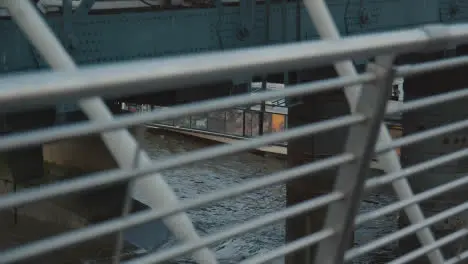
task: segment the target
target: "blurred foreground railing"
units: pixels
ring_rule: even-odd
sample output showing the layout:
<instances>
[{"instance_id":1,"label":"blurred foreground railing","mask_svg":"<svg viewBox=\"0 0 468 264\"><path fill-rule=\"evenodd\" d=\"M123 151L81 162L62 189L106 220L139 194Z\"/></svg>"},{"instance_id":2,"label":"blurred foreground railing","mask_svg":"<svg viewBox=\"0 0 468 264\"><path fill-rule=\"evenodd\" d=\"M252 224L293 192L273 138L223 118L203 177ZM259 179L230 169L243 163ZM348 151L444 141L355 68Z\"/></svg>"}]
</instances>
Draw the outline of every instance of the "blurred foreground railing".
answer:
<instances>
[{"instance_id":1,"label":"blurred foreground railing","mask_svg":"<svg viewBox=\"0 0 468 264\"><path fill-rule=\"evenodd\" d=\"M112 130L227 109L238 106L255 104L277 98L302 96L340 89L358 84L364 84L353 114L288 129L284 132L270 134L229 145L210 147L173 155L157 160L147 160L139 166L130 166L121 159L121 169L105 171L55 183L21 190L0 196L0 210L10 209L41 200L123 182L138 182L149 177L160 177L157 172L225 155L230 155L262 146L345 127L350 129L344 152L338 155L251 180L188 200L156 201L151 210L130 214L94 225L60 234L23 245L7 248L0 252L0 263L12 263L50 252L162 217L178 238L185 241L179 245L132 259L128 263L159 263L193 252L199 252L193 256L198 262L210 261L210 250L198 251L215 243L311 210L328 207L327 219L322 230L269 252L254 256L242 263L264 263L311 245L319 244L315 263L340 263L360 256L413 233L430 232L431 225L468 209L468 203L464 203L361 246L348 248L351 235L355 228L367 222L452 190L468 182L467 176L410 197L371 212L359 214L358 209L363 193L371 189L410 177L414 174L465 157L468 152L464 149L376 178L366 179L373 154L381 154L394 149L465 128L468 124L466 120L427 130L375 147L384 114L411 111L445 103L468 96L468 88L409 102L398 109L388 109L386 105L393 79L460 66L468 62L468 56L415 65L393 66L394 55L428 49L441 49L468 41L468 24L447 26L443 25L345 38L341 40L316 41L268 47L126 63L96 67L77 68L72 64L63 63L69 71L33 73L13 75L0 79L0 109L5 112L54 105L63 101L79 101L82 108L99 105L94 98L108 98L144 92L154 92L179 88L196 83L201 84L241 75L249 76L321 66L348 59L377 57L374 62L369 63L366 71L356 76L335 78L290 86L283 90L233 96L182 105L151 112L93 119L79 123L6 135L0 141L0 152L78 136L101 133L111 149L127 142L128 135L122 136L126 140L109 140ZM308 174L339 167L335 188L332 192L270 214L261 215L256 218L199 238L195 235L183 237L185 226L178 226L171 222L181 212L272 185L284 183ZM434 263L440 257L433 254L442 245L467 235L468 230L462 226L458 231L440 240L421 239L423 247L393 262L405 263L418 256L432 253L431 259ZM165 190L163 177L148 185L137 185L133 190L137 198L140 188ZM457 263L467 256L467 252L460 252L459 256L444 262ZM137 151L126 153L138 160L144 151L136 147ZM87 101L90 96L96 101ZM58 61L55 68L60 69Z\"/></svg>"}]
</instances>

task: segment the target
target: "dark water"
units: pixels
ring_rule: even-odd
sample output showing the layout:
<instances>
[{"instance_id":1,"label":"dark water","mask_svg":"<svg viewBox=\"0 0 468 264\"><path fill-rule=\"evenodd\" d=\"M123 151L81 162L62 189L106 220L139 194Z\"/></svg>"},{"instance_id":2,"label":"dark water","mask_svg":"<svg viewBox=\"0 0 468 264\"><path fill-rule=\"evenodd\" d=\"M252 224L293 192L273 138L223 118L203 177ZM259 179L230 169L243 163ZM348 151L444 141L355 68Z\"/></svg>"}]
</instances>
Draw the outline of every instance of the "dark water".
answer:
<instances>
[{"instance_id":1,"label":"dark water","mask_svg":"<svg viewBox=\"0 0 468 264\"><path fill-rule=\"evenodd\" d=\"M166 179L181 199L188 199L256 178L265 176L274 172L286 169L285 161L274 158L267 158L248 153L223 157L163 172ZM236 225L258 216L277 211L285 207L286 195L285 185L279 185L248 193L234 199L226 200L198 210L189 211L190 216L200 233L204 235L216 232L224 228ZM214 248L219 259L228 262L235 262L253 255L272 250L277 247L284 244L285 232L284 221L228 240L221 243ZM158 159L174 153L184 152L203 147L205 143L198 142L185 138L147 133L146 137L147 149L154 159ZM393 232L397 229L396 213L370 222L356 231L355 246L367 243L374 239ZM368 212L388 204L396 200L391 189L383 189L370 194L364 199L361 208L361 212ZM368 256L360 259L355 263L384 263L394 257L396 244L392 244ZM173 245L176 241L169 241L166 247Z\"/></svg>"},{"instance_id":2,"label":"dark water","mask_svg":"<svg viewBox=\"0 0 468 264\"><path fill-rule=\"evenodd\" d=\"M234 185L287 168L285 162L274 158L267 158L248 153L243 153L201 162L162 172L166 180L182 200L189 199ZM243 223L258 216L277 211L285 207L286 195L285 185L278 185L253 192L188 212L196 227L201 235L211 234L228 227ZM221 263L234 263L253 255L270 251L279 246L284 244L285 230L283 221L219 243L213 247ZM107 258L112 254L115 238L110 237L100 239L58 254L52 254L41 260L36 260L29 263L94 263L89 261L95 259ZM31 219L22 220L20 226L12 224L11 218L1 218L10 219L8 223L2 223L0 247L5 248L30 240L56 233L62 232L66 229L56 225L40 223ZM185 152L206 146L204 143L177 136L162 135L154 133L146 133L145 138L147 150L153 159L164 158L172 154ZM374 239L397 230L396 213L368 223L356 230L355 245L365 244ZM371 211L390 203L395 200L391 190L380 190L367 196L361 207L361 212ZM359 259L354 263L384 263L393 258L396 245L392 244L370 255ZM162 248L169 247L177 243L172 238ZM179 259L178 263L191 262L186 259ZM130 246L126 251L135 251Z\"/></svg>"}]
</instances>

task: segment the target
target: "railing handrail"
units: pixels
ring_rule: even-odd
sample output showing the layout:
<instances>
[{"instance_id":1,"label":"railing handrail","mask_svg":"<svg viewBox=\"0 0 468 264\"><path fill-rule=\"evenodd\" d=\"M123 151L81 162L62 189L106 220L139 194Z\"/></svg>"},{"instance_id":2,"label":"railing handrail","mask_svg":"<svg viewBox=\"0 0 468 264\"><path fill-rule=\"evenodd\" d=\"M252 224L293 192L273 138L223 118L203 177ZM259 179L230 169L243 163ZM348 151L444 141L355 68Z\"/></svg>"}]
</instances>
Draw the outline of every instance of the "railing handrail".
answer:
<instances>
[{"instance_id":1,"label":"railing handrail","mask_svg":"<svg viewBox=\"0 0 468 264\"><path fill-rule=\"evenodd\" d=\"M232 51L212 52L182 57L174 57L78 68L31 5L28 0L5 0L18 24L57 72L46 71L3 77L0 81L0 110L8 111L59 103L66 99L76 101L91 120L75 124L5 135L0 142L0 150L5 151L65 138L101 133L104 141L120 168L0 196L0 209L5 209L61 195L100 187L120 182L127 182L131 191L135 182L139 189L132 194L157 209L130 214L124 205L122 217L1 251L0 263L12 263L91 239L156 219L162 219L176 236L185 243L157 252L152 252L131 262L136 264L164 261L190 252L199 263L217 263L216 257L208 246L213 243L324 206L329 208L324 226L322 230L265 254L248 260L243 263L264 262L318 242L317 262L336 264L360 255L415 232L425 249L416 253L428 256L433 264L444 263L438 244L443 243L434 239L429 225L466 210L468 202L425 219L419 207L420 202L456 187L458 180L414 196L405 178L468 156L468 151L464 149L402 169L393 149L468 128L468 121L464 120L423 131L395 140L390 140L386 128L380 130L385 113L406 112L440 104L452 100L468 97L468 88L409 102L394 108L387 105L394 78L445 68L455 67L468 63L468 57L394 67L394 56L404 53L447 48L468 41L468 24L426 26L413 29L340 38L335 31L330 36L338 39L313 41ZM211 147L172 155L153 161L126 129L130 126L243 105L249 105L272 99L343 90L347 96L352 113L288 129L284 132L269 134L228 145ZM342 153L252 180L186 201L180 201L158 172L190 164L195 162L234 154L277 142L281 142L349 127L349 134ZM182 105L147 113L114 117L100 98L177 89L193 83L200 84L240 77L325 66L335 63L340 77L305 84L291 85L284 89L251 94L243 94ZM208 203L230 198L260 188L289 181L305 175L333 168L338 169L335 187L331 192L315 198L257 218L200 238L185 211ZM366 221L399 210L406 210L411 225L385 237L345 252L354 227ZM375 212L358 215L357 210L364 191L390 183L401 200ZM378 178L366 179L366 172L374 155L390 159L386 174ZM358 75L349 59L376 57L375 62L369 62L364 73ZM348 87L358 86L363 92L350 94ZM323 1L306 1L309 10L313 4L324 5ZM326 10L317 16L331 21ZM334 23L323 23L325 27L318 30L323 33L327 27L334 27ZM454 237L464 236L467 232L455 232ZM382 134L384 139L379 145L375 143ZM35 31L35 24L41 24L40 30Z\"/></svg>"},{"instance_id":2,"label":"railing handrail","mask_svg":"<svg viewBox=\"0 0 468 264\"><path fill-rule=\"evenodd\" d=\"M319 40L263 47L249 48L233 51L210 52L180 57L149 59L132 62L114 63L109 65L93 66L85 66L74 72L59 72L44 71L37 73L25 73L18 75L7 76L0 80L0 109L7 110L18 103L36 105L50 104L54 101L90 97L98 94L105 97L127 95L139 92L156 92L171 89L177 89L193 83L207 83L224 80L241 75L253 75L308 67L315 67L347 59L367 58L384 53L399 53L448 47L468 39L468 25L464 24L457 25L440 25L428 26L405 30L345 37L339 40ZM434 36L427 32L438 30L441 34ZM138 90L126 88L138 85Z\"/></svg>"}]
</instances>

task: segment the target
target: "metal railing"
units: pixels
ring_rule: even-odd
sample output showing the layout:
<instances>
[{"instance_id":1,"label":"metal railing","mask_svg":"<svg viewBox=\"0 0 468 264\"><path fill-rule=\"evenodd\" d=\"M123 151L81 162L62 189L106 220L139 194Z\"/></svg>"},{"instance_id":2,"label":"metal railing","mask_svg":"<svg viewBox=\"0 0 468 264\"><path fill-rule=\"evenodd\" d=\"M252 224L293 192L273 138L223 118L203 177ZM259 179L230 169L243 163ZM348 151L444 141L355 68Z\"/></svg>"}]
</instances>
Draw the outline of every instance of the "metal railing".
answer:
<instances>
[{"instance_id":1,"label":"metal railing","mask_svg":"<svg viewBox=\"0 0 468 264\"><path fill-rule=\"evenodd\" d=\"M243 139L247 137L254 137L259 135L260 127L259 121L261 112L253 110L240 108L235 108L222 111L207 113L200 115L192 115L182 118L174 120L166 120L162 122L155 122L149 123L146 125L183 131L197 132L203 134L218 136L235 139ZM264 115L263 130L263 134L284 131L287 126L287 114L282 114L266 111L262 114ZM156 106L133 105L124 103L124 110L129 111L134 111L145 112L164 108ZM278 120L283 122L274 128L273 124L273 117L282 118ZM285 142L278 145L284 146Z\"/></svg>"},{"instance_id":2,"label":"metal railing","mask_svg":"<svg viewBox=\"0 0 468 264\"><path fill-rule=\"evenodd\" d=\"M431 225L468 209L467 202L427 218L422 215L418 204L427 199L450 191L467 182L468 178L464 177L413 196L406 179L415 174L467 156L468 151L464 149L403 169L390 166L386 175L366 180L367 170L374 154L394 153L395 148L405 146L468 127L466 120L428 130L392 141L387 139L377 144L384 114L411 111L437 105L468 96L468 88L408 102L398 109L389 109L386 105L394 77L404 77L445 68L452 68L468 63L468 56L415 65L395 66L393 60L396 54L427 49L440 49L468 41L468 25L439 25L385 33L250 49L126 63L96 67L77 68L35 10L27 0L2 0L13 18L50 65L59 71L13 75L0 79L0 108L4 111L20 110L27 105L37 107L57 104L64 100L76 100L91 121L7 135L0 140L0 150L5 151L37 144L96 133L100 133L120 168L33 188L24 189L0 196L0 211L70 193L75 193L121 182L130 182L133 198L149 205L153 210L131 213L126 209L121 217L18 246L5 249L0 252L0 263L13 263L70 246L156 219L162 219L176 237L183 242L179 245L131 259L128 263L160 263L188 253L199 263L217 263L216 256L209 248L212 244L306 212L327 206L328 213L322 230L268 252L254 256L241 263L264 263L314 244L319 244L314 263L343 263L416 232L423 246L392 262L405 263L427 254L432 263L459 263L468 256L468 252L462 252L455 258L445 260L438 248L468 234L465 227L439 240L435 240L430 229ZM361 91L349 97L352 114L346 115L227 145L209 147L152 161L125 128L148 122L166 120L244 105L255 104L271 99L315 94L344 88L348 95L351 87L362 84ZM350 130L344 153L279 172L180 202L165 181L157 172L216 157L238 153L272 143L285 141L349 126ZM340 73L347 76L294 85L282 90L235 96L177 106L153 112L113 117L99 97L120 96L136 92L133 87L139 87L138 92L159 91L179 88L195 83L204 83L241 75L255 75L320 66L351 59L375 57L376 61L368 64L366 72L358 74L349 69L349 64L337 64ZM338 171L334 191L319 197L202 237L198 236L185 211L272 185L284 183L302 176L336 167ZM399 210L405 210L411 223L409 226L364 245L348 249L350 238L355 227L371 220ZM358 214L358 208L364 191L392 183L400 199L396 202L371 212Z\"/></svg>"}]
</instances>

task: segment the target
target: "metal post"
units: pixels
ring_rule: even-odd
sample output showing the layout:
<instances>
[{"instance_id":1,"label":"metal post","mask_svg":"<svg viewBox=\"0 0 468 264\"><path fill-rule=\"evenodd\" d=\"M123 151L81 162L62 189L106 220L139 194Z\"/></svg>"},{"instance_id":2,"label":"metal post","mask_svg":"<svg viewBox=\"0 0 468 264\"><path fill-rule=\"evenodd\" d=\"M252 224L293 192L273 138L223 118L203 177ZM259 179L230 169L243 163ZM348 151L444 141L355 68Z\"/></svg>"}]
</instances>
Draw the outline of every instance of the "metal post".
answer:
<instances>
[{"instance_id":1,"label":"metal post","mask_svg":"<svg viewBox=\"0 0 468 264\"><path fill-rule=\"evenodd\" d=\"M71 46L72 42L72 33L73 35L72 23L73 15L72 0L62 0L62 7L63 25L63 29L65 36L65 45L68 50Z\"/></svg>"},{"instance_id":2,"label":"metal post","mask_svg":"<svg viewBox=\"0 0 468 264\"><path fill-rule=\"evenodd\" d=\"M58 70L75 71L77 67L73 60L60 43L56 37L29 0L7 0L3 2L8 9L13 19L30 41L52 68ZM152 207L159 208L170 206L176 206L178 203L178 199L170 187L159 174L153 174L135 181L135 188L138 192L133 191L133 197L138 200ZM106 145L121 168L131 169L133 166L133 158L134 151L138 148L137 143L128 130L122 129L117 131L102 133L101 136ZM181 213L164 219L164 222L176 237L183 241L196 241L200 239L191 221L188 217L186 213ZM88 99L80 100L79 105L82 110L91 120L99 122L112 120L113 116L104 103L99 97L94 97ZM200 263L218 263L214 254L209 248L204 248L194 252L193 256L196 261ZM146 166L151 164L151 160L145 151L141 151L140 166ZM121 151L125 149L128 151Z\"/></svg>"},{"instance_id":3,"label":"metal post","mask_svg":"<svg viewBox=\"0 0 468 264\"><path fill-rule=\"evenodd\" d=\"M243 113L243 137L246 137L246 111L244 108Z\"/></svg>"},{"instance_id":4,"label":"metal post","mask_svg":"<svg viewBox=\"0 0 468 264\"><path fill-rule=\"evenodd\" d=\"M288 4L287 0L282 0L282 8L281 12L282 22L282 39L284 43L287 43L287 10ZM283 75L284 80L283 82L285 86L288 84L289 84L289 72L284 72Z\"/></svg>"},{"instance_id":5,"label":"metal post","mask_svg":"<svg viewBox=\"0 0 468 264\"><path fill-rule=\"evenodd\" d=\"M393 56L378 57L375 64L370 62L367 70L377 75L377 80L364 86L356 108L356 112L368 117L368 121L351 127L348 136L345 148L345 152L353 153L357 159L355 162L342 165L339 169L335 185L335 190L344 193L347 198L329 205L326 219L325 220L325 226L333 228L336 232L333 236L320 242L317 253L315 263L332 264L344 263L344 254L348 247L354 231L354 220L358 210L363 191L363 187L368 174L375 144L380 126L383 120L384 115L388 98L391 92L393 77L392 65L393 63Z\"/></svg>"},{"instance_id":6,"label":"metal post","mask_svg":"<svg viewBox=\"0 0 468 264\"><path fill-rule=\"evenodd\" d=\"M14 224L16 225L18 222L18 207L14 207L13 211L14 215ZM15 193L17 190L17 184L15 179L14 178L12 182L13 184L13 192Z\"/></svg>"},{"instance_id":7,"label":"metal post","mask_svg":"<svg viewBox=\"0 0 468 264\"><path fill-rule=\"evenodd\" d=\"M224 111L224 133L227 134L227 111Z\"/></svg>"},{"instance_id":8,"label":"metal post","mask_svg":"<svg viewBox=\"0 0 468 264\"><path fill-rule=\"evenodd\" d=\"M300 0L296 0L296 41L301 41L301 12L302 10L301 5L302 1Z\"/></svg>"},{"instance_id":9,"label":"metal post","mask_svg":"<svg viewBox=\"0 0 468 264\"><path fill-rule=\"evenodd\" d=\"M250 129L250 135L248 136L252 137L254 135L253 130L253 112L251 111L249 111L250 115L250 125L249 123Z\"/></svg>"},{"instance_id":10,"label":"metal post","mask_svg":"<svg viewBox=\"0 0 468 264\"><path fill-rule=\"evenodd\" d=\"M259 135L263 135L264 131L264 125L263 127L264 121L264 115L266 110L265 101L262 101L261 103L261 107L259 115L259 125L258 123L259 131ZM262 92L266 91L266 89L267 81L265 77L264 77L262 81Z\"/></svg>"},{"instance_id":11,"label":"metal post","mask_svg":"<svg viewBox=\"0 0 468 264\"><path fill-rule=\"evenodd\" d=\"M326 39L339 39L340 35L327 6L323 0L303 0L312 21L321 38ZM393 150L382 154L378 157L386 172L394 172L401 169L399 158L395 150ZM406 178L402 178L392 183L395 192L401 200L413 198L413 192ZM339 62L334 65L336 70L340 76L356 76L357 72L352 61L348 60L349 61ZM415 224L424 220L424 216L418 204L413 204L404 209L411 223ZM345 94L349 103L352 112L355 111L358 97L360 93L361 85L359 85L345 88ZM434 237L430 229L426 227L416 232L422 245L429 245L435 242ZM381 125L379 134L378 143L385 145L391 143L392 139L385 125ZM444 263L444 258L439 248L427 254L432 264L440 264Z\"/></svg>"},{"instance_id":12,"label":"metal post","mask_svg":"<svg viewBox=\"0 0 468 264\"><path fill-rule=\"evenodd\" d=\"M266 25L264 35L265 33L265 44L268 45L269 41L269 35L270 27L269 29L270 21L270 16L271 0L266 0L265 3L265 23ZM264 124L264 117L266 109L265 101L261 101L261 107L259 117L259 135L263 135L264 131L263 122ZM262 81L262 92L266 91L267 81L268 77L267 76L263 76Z\"/></svg>"},{"instance_id":13,"label":"metal post","mask_svg":"<svg viewBox=\"0 0 468 264\"><path fill-rule=\"evenodd\" d=\"M134 186L135 180L130 180L127 185L125 196L123 204L122 213L121 217L126 217L131 213L133 204L132 197L132 193ZM138 143L137 148L135 151L134 156L133 169L137 169L140 163L140 157L141 157L140 153L143 148L144 140L144 126L136 126L136 139ZM120 230L118 233L114 254L114 259L113 264L120 264L122 252L124 244L124 230Z\"/></svg>"}]
</instances>

